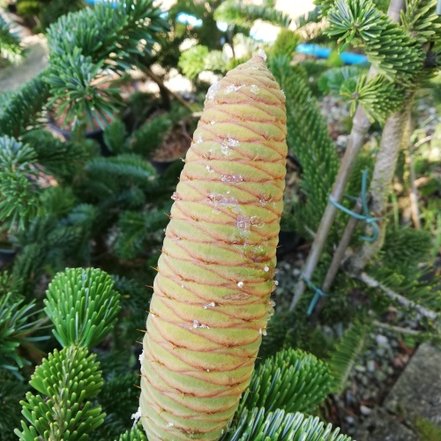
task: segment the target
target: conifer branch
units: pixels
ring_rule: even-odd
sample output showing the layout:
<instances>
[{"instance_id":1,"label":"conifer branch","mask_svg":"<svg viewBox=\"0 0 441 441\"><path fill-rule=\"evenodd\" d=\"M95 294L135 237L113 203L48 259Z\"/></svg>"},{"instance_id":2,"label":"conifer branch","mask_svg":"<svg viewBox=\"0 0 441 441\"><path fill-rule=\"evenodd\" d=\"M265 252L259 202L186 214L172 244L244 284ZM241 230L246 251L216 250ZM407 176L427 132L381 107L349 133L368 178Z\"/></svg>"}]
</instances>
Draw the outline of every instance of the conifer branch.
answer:
<instances>
[{"instance_id":1,"label":"conifer branch","mask_svg":"<svg viewBox=\"0 0 441 441\"><path fill-rule=\"evenodd\" d=\"M0 109L0 134L18 137L31 125L36 121L39 113L43 108L49 97L49 87L46 80L44 72L27 83L20 89L10 95Z\"/></svg>"},{"instance_id":2,"label":"conifer branch","mask_svg":"<svg viewBox=\"0 0 441 441\"><path fill-rule=\"evenodd\" d=\"M351 104L350 108L352 115L355 111L357 105L361 105L365 111L368 117L372 121L376 120L383 124L387 118L392 112L397 111L405 99L405 89L388 80L382 75L378 75L368 80L367 75L361 75L357 81L347 81L343 83L339 93L344 97L349 100Z\"/></svg>"},{"instance_id":3,"label":"conifer branch","mask_svg":"<svg viewBox=\"0 0 441 441\"><path fill-rule=\"evenodd\" d=\"M315 3L320 9L320 12L322 16L327 16L327 15L332 8L334 7L336 0L315 0L314 4Z\"/></svg>"},{"instance_id":4,"label":"conifer branch","mask_svg":"<svg viewBox=\"0 0 441 441\"><path fill-rule=\"evenodd\" d=\"M241 1L228 0L223 2L215 11L215 19L229 24L248 28L252 27L256 20L263 20L279 26L287 28L291 21L290 17L274 8L270 8L265 5L259 5L247 4Z\"/></svg>"},{"instance_id":5,"label":"conifer branch","mask_svg":"<svg viewBox=\"0 0 441 441\"><path fill-rule=\"evenodd\" d=\"M426 44L430 40L436 39L441 31L441 18L436 11L437 0L406 0L405 2L406 6L400 15L403 28L422 45Z\"/></svg>"},{"instance_id":6,"label":"conifer branch","mask_svg":"<svg viewBox=\"0 0 441 441\"><path fill-rule=\"evenodd\" d=\"M287 141L290 153L298 159L302 170L301 177L301 187L307 198L305 202L299 203L294 208L298 228L304 231L308 228L312 230L316 228L327 203L327 197L330 191L338 169L338 158L335 146L328 133L326 123L321 115L316 102L303 76L304 72L299 68L293 68L290 64L290 58L285 55L278 55L270 58L270 67L286 96L288 136Z\"/></svg>"},{"instance_id":7,"label":"conifer branch","mask_svg":"<svg viewBox=\"0 0 441 441\"><path fill-rule=\"evenodd\" d=\"M200 45L196 45L182 53L178 64L179 66L187 77L193 80L204 70L223 73L227 70L229 62L221 50L211 50L206 46Z\"/></svg>"},{"instance_id":8,"label":"conifer branch","mask_svg":"<svg viewBox=\"0 0 441 441\"><path fill-rule=\"evenodd\" d=\"M9 25L0 13L0 59L2 58L14 63L18 61L21 57L23 48L21 46L19 37L13 32L11 30Z\"/></svg>"},{"instance_id":9,"label":"conifer branch","mask_svg":"<svg viewBox=\"0 0 441 441\"><path fill-rule=\"evenodd\" d=\"M9 370L17 374L17 369L23 367L28 361L20 355L17 350L22 343L32 341L31 334L37 329L43 325L45 319L39 320L31 320L34 314L35 302L25 303L23 299L18 298L10 292L8 294L0 293L0 368Z\"/></svg>"},{"instance_id":10,"label":"conifer branch","mask_svg":"<svg viewBox=\"0 0 441 441\"><path fill-rule=\"evenodd\" d=\"M341 43L358 43L363 46L369 59L381 73L391 80L396 79L403 83L410 84L416 72L422 68L425 56L421 46L398 24L400 13L404 6L403 2L392 1L388 12L389 17L379 11L371 0L337 0L335 6L329 11L328 18L330 25L327 31L328 35L338 38Z\"/></svg>"},{"instance_id":11,"label":"conifer branch","mask_svg":"<svg viewBox=\"0 0 441 441\"><path fill-rule=\"evenodd\" d=\"M95 158L88 162L85 168L91 175L98 174L103 174L111 175L114 177L122 177L140 181L141 182L151 180L153 179L156 173L152 165L140 156L135 154L127 154L129 153L107 158L103 157Z\"/></svg>"},{"instance_id":12,"label":"conifer branch","mask_svg":"<svg viewBox=\"0 0 441 441\"><path fill-rule=\"evenodd\" d=\"M87 441L91 431L103 423L104 417L100 407L94 405L92 400L96 397L103 384L101 374L95 355L88 354L87 349L75 346L70 346L60 351L55 350L36 369L31 379L30 383L40 394L28 392L25 399L21 403L23 407L22 413L26 420L21 422L21 430L16 429L15 433L21 441L33 441L37 439L43 439L57 441Z\"/></svg>"},{"instance_id":13,"label":"conifer branch","mask_svg":"<svg viewBox=\"0 0 441 441\"><path fill-rule=\"evenodd\" d=\"M264 407L268 412L277 409L283 409L288 412L302 412L311 413L325 398L331 388L331 376L326 365L314 356L295 349L287 349L279 352L259 366L254 373L249 387L243 396L239 411L244 408Z\"/></svg>"},{"instance_id":14,"label":"conifer branch","mask_svg":"<svg viewBox=\"0 0 441 441\"><path fill-rule=\"evenodd\" d=\"M0 136L0 221L3 221L10 228L14 228L23 229L28 222L37 212L40 204L38 198L37 186L35 183L36 171L35 167L36 153L31 147L16 140L8 136Z\"/></svg>"},{"instance_id":15,"label":"conifer branch","mask_svg":"<svg viewBox=\"0 0 441 441\"><path fill-rule=\"evenodd\" d=\"M113 290L113 283L110 277L100 269L68 269L56 275L46 293L45 310L55 326L54 335L64 347L61 351L55 349L36 369L29 384L39 393L27 392L25 400L21 401L23 415L26 420L21 422L21 428L14 431L21 441L33 441L40 439L55 441L88 441L92 432L104 422L104 414L100 406L95 405L94 401L104 383L95 354L90 354L88 348L102 340L114 324L119 308L119 294Z\"/></svg>"},{"instance_id":16,"label":"conifer branch","mask_svg":"<svg viewBox=\"0 0 441 441\"><path fill-rule=\"evenodd\" d=\"M119 309L119 295L113 288L113 282L109 275L101 270L92 268L85 269L78 268L74 269L68 269L54 277L47 290L45 302L45 312L55 325L54 335L63 346L76 345L91 347L101 341L114 325Z\"/></svg>"},{"instance_id":17,"label":"conifer branch","mask_svg":"<svg viewBox=\"0 0 441 441\"><path fill-rule=\"evenodd\" d=\"M272 440L286 441L291 440L349 441L351 441L350 437L340 434L338 429L333 429L331 424L326 425L316 417L307 417L301 413L287 413L280 409L267 413L264 408L255 408L251 410L244 410L239 417L237 422L221 439L221 441L249 441Z\"/></svg>"},{"instance_id":18,"label":"conifer branch","mask_svg":"<svg viewBox=\"0 0 441 441\"><path fill-rule=\"evenodd\" d=\"M122 434L121 435L116 441L147 441L146 435L145 435L143 430L137 426L136 426L129 430L128 430Z\"/></svg>"},{"instance_id":19,"label":"conifer branch","mask_svg":"<svg viewBox=\"0 0 441 441\"><path fill-rule=\"evenodd\" d=\"M330 359L328 361L333 377L333 390L338 393L343 392L345 386L348 378L356 359L360 354L364 346L365 339L369 328L361 322L355 322L347 329L335 348L332 352Z\"/></svg>"}]
</instances>

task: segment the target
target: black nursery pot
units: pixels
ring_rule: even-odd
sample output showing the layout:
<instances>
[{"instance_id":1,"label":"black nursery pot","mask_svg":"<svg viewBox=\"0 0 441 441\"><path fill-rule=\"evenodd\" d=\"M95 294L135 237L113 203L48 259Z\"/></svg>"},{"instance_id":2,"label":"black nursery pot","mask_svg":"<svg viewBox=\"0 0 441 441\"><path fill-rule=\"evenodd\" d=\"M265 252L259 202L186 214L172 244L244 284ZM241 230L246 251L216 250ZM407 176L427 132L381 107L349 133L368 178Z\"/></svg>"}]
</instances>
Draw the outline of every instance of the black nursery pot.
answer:
<instances>
[{"instance_id":1,"label":"black nursery pot","mask_svg":"<svg viewBox=\"0 0 441 441\"><path fill-rule=\"evenodd\" d=\"M10 249L4 249L0 248L0 269L1 269L7 266L13 262L17 253L16 250Z\"/></svg>"},{"instance_id":2,"label":"black nursery pot","mask_svg":"<svg viewBox=\"0 0 441 441\"><path fill-rule=\"evenodd\" d=\"M280 259L290 253L295 251L298 246L299 246L301 242L301 238L296 232L292 231L280 231L279 236L279 244L277 250L277 259Z\"/></svg>"},{"instance_id":3,"label":"black nursery pot","mask_svg":"<svg viewBox=\"0 0 441 441\"><path fill-rule=\"evenodd\" d=\"M101 153L104 156L110 156L111 152L105 143L104 138L104 131L99 128L98 129L90 130L86 131L85 137L98 143L100 147ZM51 116L48 122L48 126L55 132L63 137L67 141L71 139L72 135L71 131L60 127Z\"/></svg>"},{"instance_id":4,"label":"black nursery pot","mask_svg":"<svg viewBox=\"0 0 441 441\"><path fill-rule=\"evenodd\" d=\"M163 161L152 160L154 159L150 160L151 164L152 164L159 175L163 175L170 167L172 164L176 162L176 158L175 160Z\"/></svg>"}]
</instances>

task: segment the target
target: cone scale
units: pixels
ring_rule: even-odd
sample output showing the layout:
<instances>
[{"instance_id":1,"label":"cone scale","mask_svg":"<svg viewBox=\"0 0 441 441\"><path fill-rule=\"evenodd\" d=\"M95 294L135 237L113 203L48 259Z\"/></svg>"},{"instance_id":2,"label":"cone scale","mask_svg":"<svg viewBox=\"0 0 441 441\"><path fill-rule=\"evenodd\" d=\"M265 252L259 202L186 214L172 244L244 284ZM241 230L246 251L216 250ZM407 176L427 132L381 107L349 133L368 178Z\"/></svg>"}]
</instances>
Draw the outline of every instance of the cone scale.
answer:
<instances>
[{"instance_id":1,"label":"cone scale","mask_svg":"<svg viewBox=\"0 0 441 441\"><path fill-rule=\"evenodd\" d=\"M200 440L213 441L220 439L234 415L241 395L249 383L257 354L272 309L270 295L274 288L274 273L286 167L286 120L284 95L259 55L233 70L209 89L200 121L194 135L176 191L156 276L141 358L141 392L140 403L141 421L150 441Z\"/></svg>"}]
</instances>

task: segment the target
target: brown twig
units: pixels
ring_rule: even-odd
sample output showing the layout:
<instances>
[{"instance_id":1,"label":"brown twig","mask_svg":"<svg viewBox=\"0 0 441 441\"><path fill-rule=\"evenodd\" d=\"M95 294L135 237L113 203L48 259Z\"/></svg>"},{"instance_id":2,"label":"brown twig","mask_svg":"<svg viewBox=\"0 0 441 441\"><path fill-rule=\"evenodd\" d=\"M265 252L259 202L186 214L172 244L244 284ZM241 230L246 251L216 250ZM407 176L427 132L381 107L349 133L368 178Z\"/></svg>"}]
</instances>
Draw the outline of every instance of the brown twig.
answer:
<instances>
[{"instance_id":1,"label":"brown twig","mask_svg":"<svg viewBox=\"0 0 441 441\"><path fill-rule=\"evenodd\" d=\"M397 293L390 288L384 285L369 275L365 272L362 272L358 275L353 275L353 276L367 285L368 287L381 289L383 293L393 300L406 307L415 309L417 311L423 316L429 319L433 320L437 319L438 315L436 312L426 308L416 303Z\"/></svg>"},{"instance_id":2,"label":"brown twig","mask_svg":"<svg viewBox=\"0 0 441 441\"><path fill-rule=\"evenodd\" d=\"M195 111L194 110L189 103L176 93L171 90L166 86L165 85L161 78L154 74L150 69L146 69L145 68L144 73L154 81L158 85L161 90L168 92L166 93L172 96L180 103L185 107L191 112Z\"/></svg>"},{"instance_id":3,"label":"brown twig","mask_svg":"<svg viewBox=\"0 0 441 441\"><path fill-rule=\"evenodd\" d=\"M401 334L413 335L415 336L419 335L423 332L421 331L420 331L408 328L405 328L384 323L375 320L374 323L375 326L386 330Z\"/></svg>"}]
</instances>

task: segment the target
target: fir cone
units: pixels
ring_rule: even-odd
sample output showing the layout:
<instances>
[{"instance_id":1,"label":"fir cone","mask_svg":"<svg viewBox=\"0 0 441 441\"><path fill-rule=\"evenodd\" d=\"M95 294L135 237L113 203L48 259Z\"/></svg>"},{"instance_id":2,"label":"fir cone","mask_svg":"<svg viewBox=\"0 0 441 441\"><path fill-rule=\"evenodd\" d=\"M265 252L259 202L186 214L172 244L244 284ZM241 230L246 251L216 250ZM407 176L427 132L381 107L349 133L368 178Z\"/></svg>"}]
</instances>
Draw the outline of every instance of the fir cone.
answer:
<instances>
[{"instance_id":1,"label":"fir cone","mask_svg":"<svg viewBox=\"0 0 441 441\"><path fill-rule=\"evenodd\" d=\"M140 402L141 420L150 441L195 440L216 441L222 436L237 409L241 395L249 384L258 350L272 309L270 295L274 288L273 280L280 219L282 212L286 153L286 119L284 95L259 55L233 70L209 89L202 114L177 187L156 276L141 358L141 395Z\"/></svg>"}]
</instances>

